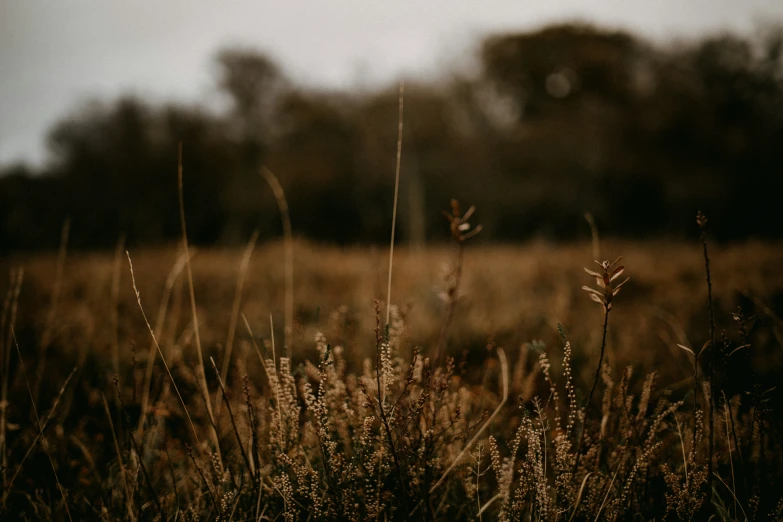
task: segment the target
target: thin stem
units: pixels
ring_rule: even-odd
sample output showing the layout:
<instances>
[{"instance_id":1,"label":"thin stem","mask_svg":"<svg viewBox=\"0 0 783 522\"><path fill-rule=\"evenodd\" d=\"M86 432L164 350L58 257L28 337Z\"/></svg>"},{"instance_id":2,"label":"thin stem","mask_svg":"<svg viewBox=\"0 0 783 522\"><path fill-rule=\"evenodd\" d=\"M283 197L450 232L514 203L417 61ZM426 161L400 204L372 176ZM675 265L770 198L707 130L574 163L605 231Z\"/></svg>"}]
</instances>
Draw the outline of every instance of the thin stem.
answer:
<instances>
[{"instance_id":1,"label":"thin stem","mask_svg":"<svg viewBox=\"0 0 783 522\"><path fill-rule=\"evenodd\" d=\"M401 82L399 90L398 113L398 133L395 176L395 182L393 206L392 226L391 233L389 260L386 313L386 320L385 324L389 325L390 319L391 291L394 245L396 225L400 172L402 147L403 127L404 89L404 82Z\"/></svg>"},{"instance_id":2,"label":"thin stem","mask_svg":"<svg viewBox=\"0 0 783 522\"><path fill-rule=\"evenodd\" d=\"M122 478L123 488L125 495L126 504L131 521L134 520L132 508L132 495L129 491L126 475L125 467L123 462L115 428L112 419L108 403L105 394L102 393L103 402L113 440L115 450L117 457L117 461L119 465L121 478Z\"/></svg>"},{"instance_id":3,"label":"thin stem","mask_svg":"<svg viewBox=\"0 0 783 522\"><path fill-rule=\"evenodd\" d=\"M695 435L696 429L697 417L699 390L700 383L699 382L699 371L698 373L699 365L699 357L704 348L694 353L694 360L693 383L694 406L692 414L693 430ZM695 444L692 451L695 451Z\"/></svg>"},{"instance_id":4,"label":"thin stem","mask_svg":"<svg viewBox=\"0 0 783 522\"><path fill-rule=\"evenodd\" d=\"M454 279L453 283L448 292L449 299L446 317L443 322L436 347L435 358L436 364L440 363L442 355L446 348L445 346L448 329L453 319L454 313L459 295L459 291L463 269L464 251L464 242L460 241L458 244L457 263L455 268Z\"/></svg>"},{"instance_id":5,"label":"thin stem","mask_svg":"<svg viewBox=\"0 0 783 522\"><path fill-rule=\"evenodd\" d=\"M136 286L132 262L128 251L125 252L128 259L132 283L140 311L150 333L151 337L160 357L182 406L188 420L196 442L200 447L200 442L194 424L180 392L178 388L160 347L154 332L147 318L142 305L139 292Z\"/></svg>"},{"instance_id":6,"label":"thin stem","mask_svg":"<svg viewBox=\"0 0 783 522\"><path fill-rule=\"evenodd\" d=\"M601 346L599 359L591 389L588 395L582 424L582 429L579 438L576 451L576 456L573 473L575 477L579 469L580 459L580 452L584 437L584 433L586 429L586 424L591 403L591 400L596 388L602 366L605 351L608 326L608 319L611 308L606 307Z\"/></svg>"},{"instance_id":7,"label":"thin stem","mask_svg":"<svg viewBox=\"0 0 783 522\"><path fill-rule=\"evenodd\" d=\"M11 330L13 339L20 362L20 366L31 402L32 408L36 421L44 450L47 456L52 469L56 484L60 492L67 515L69 520L73 521L68 505L67 496L58 476L55 465L52 458L48 442L44 434L44 425L41 421L34 399L21 353L15 334L12 326Z\"/></svg>"},{"instance_id":8,"label":"thin stem","mask_svg":"<svg viewBox=\"0 0 783 522\"><path fill-rule=\"evenodd\" d=\"M493 413L489 416L480 429L476 432L474 436L464 447L462 451L452 462L449 468L443 474L439 480L430 488L429 493L433 493L449 474L462 458L470 449L479 437L491 424L495 418L500 412L508 400L509 392L509 380L507 359L503 348L497 348L497 353L501 366L502 376L503 398Z\"/></svg>"},{"instance_id":9,"label":"thin stem","mask_svg":"<svg viewBox=\"0 0 783 522\"><path fill-rule=\"evenodd\" d=\"M41 339L40 349L37 366L35 374L35 383L33 389L34 402L37 403L41 384L44 380L43 378L45 365L47 360L46 353L54 338L54 324L57 314L59 299L61 291L64 266L67 255L67 247L69 239L70 227L70 218L66 218L63 224L61 231L60 244L56 264L54 282L48 310Z\"/></svg>"},{"instance_id":10,"label":"thin stem","mask_svg":"<svg viewBox=\"0 0 783 522\"><path fill-rule=\"evenodd\" d=\"M259 235L259 231L255 230L247 244L240 263L239 273L237 277L234 299L224 353L220 374L220 377L224 383L227 379L231 358L241 302L242 293L251 256ZM215 416L219 417L221 406L220 398L223 390L217 390L215 400Z\"/></svg>"},{"instance_id":11,"label":"thin stem","mask_svg":"<svg viewBox=\"0 0 783 522\"><path fill-rule=\"evenodd\" d=\"M122 234L117 242L113 262L111 292L111 311L110 315L111 325L111 334L112 364L114 373L120 375L118 329L119 331L119 312L118 308L121 274L122 253L124 250L125 238ZM142 410L142 419L143 415L144 410Z\"/></svg>"},{"instance_id":12,"label":"thin stem","mask_svg":"<svg viewBox=\"0 0 783 522\"><path fill-rule=\"evenodd\" d=\"M180 218L183 248L185 253L186 265L192 317L194 326L195 343L197 348L198 362L200 372L199 379L200 388L205 401L207 413L210 418L212 424L215 425L211 403L210 402L200 337L199 327L190 259L187 234L184 204L183 183L183 165L182 142L178 142L178 187ZM213 430L214 443L219 457L220 452L219 447L219 437L217 431Z\"/></svg>"},{"instance_id":13,"label":"thin stem","mask_svg":"<svg viewBox=\"0 0 783 522\"><path fill-rule=\"evenodd\" d=\"M218 504L206 478L203 472L197 462L193 454L192 449L188 444L185 444L187 454L191 459L209 494L212 503L216 511L220 512Z\"/></svg>"},{"instance_id":14,"label":"thin stem","mask_svg":"<svg viewBox=\"0 0 783 522\"><path fill-rule=\"evenodd\" d=\"M390 426L386 414L384 406L384 395L381 380L382 367L380 351L381 352L382 341L380 333L380 324L376 328L376 379L379 411L381 423L384 428L387 439L404 496L405 512L410 512L408 505L408 494L398 457L394 444ZM376 300L376 312L379 305Z\"/></svg>"},{"instance_id":15,"label":"thin stem","mask_svg":"<svg viewBox=\"0 0 783 522\"><path fill-rule=\"evenodd\" d=\"M0 338L3 347L2 366L2 383L0 387L0 403L6 404L8 396L8 386L10 374L11 349L14 324L15 326L19 295L23 279L23 271L21 267L11 271L11 277L10 286L4 304L2 322L0 326L0 333L5 333L5 342ZM0 445L2 452L1 460L3 488L6 489L8 464L7 417L7 408L0 408Z\"/></svg>"},{"instance_id":16,"label":"thin stem","mask_svg":"<svg viewBox=\"0 0 783 522\"><path fill-rule=\"evenodd\" d=\"M252 473L252 467L244 447L230 404L226 395L224 384L213 358L210 357L210 361L217 377L219 386L222 393L221 394L226 406L237 442L241 453L249 472Z\"/></svg>"},{"instance_id":17,"label":"thin stem","mask_svg":"<svg viewBox=\"0 0 783 522\"><path fill-rule=\"evenodd\" d=\"M129 436L143 474L151 493L162 519L165 519L162 507L149 475L143 461L143 456L136 442L129 416L125 410L121 396L121 392L116 374L113 379L118 398L120 402L120 409L124 419Z\"/></svg>"},{"instance_id":18,"label":"thin stem","mask_svg":"<svg viewBox=\"0 0 783 522\"><path fill-rule=\"evenodd\" d=\"M283 237L285 256L285 328L284 349L287 357L292 357L292 342L294 303L293 270L293 246L292 227L289 212L288 205L283 188L278 179L273 172L263 165L261 169L261 174L269 185L273 193L277 203L283 227Z\"/></svg>"},{"instance_id":19,"label":"thin stem","mask_svg":"<svg viewBox=\"0 0 783 522\"><path fill-rule=\"evenodd\" d=\"M156 356L156 342L154 338L150 342L147 359L144 384L142 390L141 415L139 416L137 437L143 441L144 426L145 420L147 415L151 384ZM163 295L160 302L154 330L158 336L162 335L164 323L169 301L173 287L180 273L184 267L186 254L183 253L178 259L172 268L167 278Z\"/></svg>"},{"instance_id":20,"label":"thin stem","mask_svg":"<svg viewBox=\"0 0 783 522\"><path fill-rule=\"evenodd\" d=\"M42 438L49 421L53 418L61 399L77 369L75 366L66 379L59 392L55 400L49 413L42 422L38 433L19 464L11 478L3 495L3 499L0 505L0 513L2 513L5 509L9 494L10 494L14 483L24 464L32 452L40 438Z\"/></svg>"},{"instance_id":21,"label":"thin stem","mask_svg":"<svg viewBox=\"0 0 783 522\"><path fill-rule=\"evenodd\" d=\"M713 471L714 437L714 379L715 356L714 343L714 306L712 292L710 264L706 236L706 232L702 226L701 236L705 266L708 294L709 316L709 343L710 353L709 376L709 408L708 413L709 435L707 482L708 493L708 507L712 502L712 498L713 490L712 485Z\"/></svg>"}]
</instances>

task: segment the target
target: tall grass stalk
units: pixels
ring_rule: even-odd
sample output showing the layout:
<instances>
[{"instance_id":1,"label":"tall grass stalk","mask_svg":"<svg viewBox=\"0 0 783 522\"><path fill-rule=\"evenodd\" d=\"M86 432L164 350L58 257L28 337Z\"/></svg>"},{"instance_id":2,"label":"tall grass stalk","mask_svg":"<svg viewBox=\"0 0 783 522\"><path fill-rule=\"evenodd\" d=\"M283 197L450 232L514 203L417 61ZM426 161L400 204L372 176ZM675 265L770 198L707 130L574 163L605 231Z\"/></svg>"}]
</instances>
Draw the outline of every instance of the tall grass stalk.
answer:
<instances>
[{"instance_id":1,"label":"tall grass stalk","mask_svg":"<svg viewBox=\"0 0 783 522\"><path fill-rule=\"evenodd\" d=\"M386 341L382 337L380 325L376 323L376 375L377 397L380 421L385 433L402 491L406 513L410 511L408 507L408 491L402 471L397 450L395 446L389 419L385 406L386 391L386 383L381 360L381 352ZM376 299L376 312L377 322L380 322L379 304ZM384 329L388 332L388 327Z\"/></svg>"},{"instance_id":2,"label":"tall grass stalk","mask_svg":"<svg viewBox=\"0 0 783 522\"><path fill-rule=\"evenodd\" d=\"M10 285L4 302L0 327L0 347L2 347L2 389L0 393L0 404L6 405L0 409L0 443L2 450L0 465L2 472L3 486L6 488L8 463L8 419L7 415L8 395L8 387L10 375L11 348L13 336L13 329L15 325L19 296L23 280L24 273L22 267L11 271L10 278Z\"/></svg>"},{"instance_id":3,"label":"tall grass stalk","mask_svg":"<svg viewBox=\"0 0 783 522\"><path fill-rule=\"evenodd\" d=\"M55 270L55 278L50 299L50 302L41 338L38 361L35 374L36 380L33 394L36 404L39 396L40 384L43 380L44 371L47 357L46 354L51 343L54 337L54 324L57 313L57 307L60 297L64 267L67 255L67 247L69 239L70 229L70 218L66 218L63 223L61 231L60 241Z\"/></svg>"},{"instance_id":4,"label":"tall grass stalk","mask_svg":"<svg viewBox=\"0 0 783 522\"><path fill-rule=\"evenodd\" d=\"M708 507L712 504L713 492L712 484L713 470L714 440L714 408L715 382L714 378L715 358L714 333L715 326L714 319L714 306L712 290L710 263L706 235L707 218L699 211L697 214L697 221L700 231L700 236L702 243L706 277L709 314L709 347L710 351L709 376L709 399L708 422L709 428L707 485Z\"/></svg>"},{"instance_id":5,"label":"tall grass stalk","mask_svg":"<svg viewBox=\"0 0 783 522\"><path fill-rule=\"evenodd\" d=\"M125 503L127 507L129 517L131 521L135 520L132 507L132 493L130 492L123 460L110 410L105 394L102 393L103 404L109 425L120 471L121 478L123 486L123 490L125 497Z\"/></svg>"},{"instance_id":6,"label":"tall grass stalk","mask_svg":"<svg viewBox=\"0 0 783 522\"><path fill-rule=\"evenodd\" d=\"M600 242L598 229L595 222L594 218L591 212L586 212L584 216L590 228L591 232L591 240L593 260L597 260L601 258L600 253Z\"/></svg>"},{"instance_id":7,"label":"tall grass stalk","mask_svg":"<svg viewBox=\"0 0 783 522\"><path fill-rule=\"evenodd\" d=\"M594 378L585 406L582 422L582 429L578 440L573 471L575 477L579 468L581 447L583 442L593 394L594 394L603 364L606 345L610 311L611 311L613 298L619 293L623 285L627 284L629 277L619 283L614 283L624 272L624 266L618 264L622 257L618 257L615 261L594 261L602 268L599 273L584 267L585 272L596 279L596 284L601 289L596 289L586 286L581 287L589 294L591 300L600 304L604 313L604 317L602 337L599 358Z\"/></svg>"},{"instance_id":8,"label":"tall grass stalk","mask_svg":"<svg viewBox=\"0 0 783 522\"><path fill-rule=\"evenodd\" d=\"M121 235L118 239L115 250L112 268L111 293L111 343L112 365L114 374L119 375L120 373L118 328L119 330L119 312L118 307L121 276L122 254L124 250L125 236Z\"/></svg>"},{"instance_id":9,"label":"tall grass stalk","mask_svg":"<svg viewBox=\"0 0 783 522\"><path fill-rule=\"evenodd\" d=\"M294 261L292 228L288 205L283 188L275 174L265 166L261 166L261 174L270 187L276 200L281 218L283 229L283 233L285 273L285 301L284 346L285 356L292 357L293 339L294 293Z\"/></svg>"},{"instance_id":10,"label":"tall grass stalk","mask_svg":"<svg viewBox=\"0 0 783 522\"><path fill-rule=\"evenodd\" d=\"M242 314L242 318L249 336L252 344L257 354L260 363L267 377L267 381L275 393L275 399L274 403L282 426L284 414L281 406L280 387L273 385L273 380L269 369L258 345L256 342L253 332L244 314ZM280 447L285 447L283 437L283 430L278 430ZM277 365L276 363L273 357L273 364ZM272 328L272 336L274 335Z\"/></svg>"},{"instance_id":11,"label":"tall grass stalk","mask_svg":"<svg viewBox=\"0 0 783 522\"><path fill-rule=\"evenodd\" d=\"M59 479L57 472L56 467L52 458L48 442L44 434L44 426L41 422L25 368L23 358L14 334L14 343L19 359L21 372L31 401L32 410L35 418L44 451L49 461L57 487L61 494L65 510L69 520L73 521L68 504L67 495Z\"/></svg>"},{"instance_id":12,"label":"tall grass stalk","mask_svg":"<svg viewBox=\"0 0 783 522\"><path fill-rule=\"evenodd\" d=\"M177 395L185 413L189 423L196 442L200 446L200 441L193 422L183 398L178 388L158 342L155 334L147 318L142 305L139 291L136 286L135 277L133 269L132 261L128 252L126 251L129 264L133 288L136 296L137 302L143 318L159 355Z\"/></svg>"},{"instance_id":13,"label":"tall grass stalk","mask_svg":"<svg viewBox=\"0 0 783 522\"><path fill-rule=\"evenodd\" d=\"M250 259L259 235L259 231L255 230L251 236L244 251L240 264L239 271L237 278L231 315L229 326L221 368L219 376L224 383L226 381L232 353L236 330L240 309L243 290ZM215 416L219 418L221 407L221 396L223 393L222 389L215 392Z\"/></svg>"},{"instance_id":14,"label":"tall grass stalk","mask_svg":"<svg viewBox=\"0 0 783 522\"><path fill-rule=\"evenodd\" d=\"M134 436L129 417L125 409L117 376L115 375L113 379L114 384L120 404L120 411L123 417L132 447L137 457L138 462L151 493L154 502L162 519L165 518L161 504L157 493L152 483L150 476L144 463L143 457Z\"/></svg>"},{"instance_id":15,"label":"tall grass stalk","mask_svg":"<svg viewBox=\"0 0 783 522\"><path fill-rule=\"evenodd\" d=\"M494 420L508 400L509 390L509 376L507 359L503 348L497 348L497 353L501 366L502 385L503 393L503 398L494 411L470 441L465 446L459 455L453 460L451 464L436 483L429 489L432 494L443 482L473 445Z\"/></svg>"},{"instance_id":16,"label":"tall grass stalk","mask_svg":"<svg viewBox=\"0 0 783 522\"><path fill-rule=\"evenodd\" d=\"M199 324L197 312L188 243L184 204L183 185L183 169L182 142L178 142L178 187L180 219L183 249L185 253L188 285L190 297L190 301L198 359L198 378L208 415L213 426L213 440L216 450L219 456L219 436L216 429L214 429L215 423L213 412L209 396L199 330Z\"/></svg>"},{"instance_id":17,"label":"tall grass stalk","mask_svg":"<svg viewBox=\"0 0 783 522\"><path fill-rule=\"evenodd\" d=\"M468 221L477 208L473 205L463 214L458 200L451 199L451 212L441 211L449 222L450 233L457 246L457 258L456 265L449 275L449 285L446 296L447 302L447 309L446 316L442 324L435 351L435 358L436 364L440 362L445 350L446 339L449 327L451 323L459 296L460 285L462 277L465 243L469 239L475 236L482 231L482 226L478 225L471 230L471 226Z\"/></svg>"},{"instance_id":18,"label":"tall grass stalk","mask_svg":"<svg viewBox=\"0 0 783 522\"><path fill-rule=\"evenodd\" d=\"M43 422L39 424L39 428L38 433L18 465L7 486L3 496L2 503L0 506L0 513L3 513L7 504L8 496L12 490L14 483L25 463L45 431L49 422L54 416L61 399L77 370L75 367L74 367L59 390L51 409Z\"/></svg>"},{"instance_id":19,"label":"tall grass stalk","mask_svg":"<svg viewBox=\"0 0 783 522\"><path fill-rule=\"evenodd\" d=\"M393 265L393 259L395 238L400 174L402 149L403 133L404 97L404 82L401 82L399 87L398 110L398 129L395 176L392 222L389 257L389 262L386 309L386 319L385 323L388 328L390 322L391 302L391 292Z\"/></svg>"},{"instance_id":20,"label":"tall grass stalk","mask_svg":"<svg viewBox=\"0 0 783 522\"><path fill-rule=\"evenodd\" d=\"M573 475L576 476L579 468L580 462L581 447L583 442L585 432L593 394L594 394L603 364L603 360L605 351L608 327L608 323L610 308L605 308L602 338L598 363L590 391L588 394L583 417L582 426L576 449L576 454Z\"/></svg>"},{"instance_id":21,"label":"tall grass stalk","mask_svg":"<svg viewBox=\"0 0 783 522\"><path fill-rule=\"evenodd\" d=\"M227 410L229 414L230 420L241 454L249 472L252 472L253 468L246 452L240 435L238 429L230 403L227 397L224 384L214 360L211 356L210 361L218 380L219 387L222 393L222 398L226 405Z\"/></svg>"},{"instance_id":22,"label":"tall grass stalk","mask_svg":"<svg viewBox=\"0 0 783 522\"><path fill-rule=\"evenodd\" d=\"M155 324L154 332L157 332L151 341L148 351L144 382L142 390L141 413L139 418L138 431L138 437L142 439L149 400L150 390L157 350L156 338L160 336L163 331L163 328L169 301L173 287L176 281L184 268L186 253L183 252L178 258L169 273L164 286L164 291L159 306Z\"/></svg>"}]
</instances>

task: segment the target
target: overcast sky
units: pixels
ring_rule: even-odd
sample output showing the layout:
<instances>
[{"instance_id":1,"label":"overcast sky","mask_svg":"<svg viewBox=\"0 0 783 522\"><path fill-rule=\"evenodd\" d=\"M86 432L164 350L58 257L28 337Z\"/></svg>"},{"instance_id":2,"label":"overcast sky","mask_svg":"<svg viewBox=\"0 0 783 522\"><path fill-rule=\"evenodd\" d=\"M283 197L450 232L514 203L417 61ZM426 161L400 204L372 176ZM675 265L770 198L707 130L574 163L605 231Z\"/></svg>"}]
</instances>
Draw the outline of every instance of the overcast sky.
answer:
<instances>
[{"instance_id":1,"label":"overcast sky","mask_svg":"<svg viewBox=\"0 0 783 522\"><path fill-rule=\"evenodd\" d=\"M208 103L215 100L211 60L218 47L241 44L269 52L297 82L332 87L366 86L391 81L403 74L430 74L464 60L480 36L496 31L526 30L556 21L581 20L608 27L630 29L652 40L689 39L724 29L747 33L771 21L783 21L783 0L266 0L0 0L0 165L20 160L38 163L45 157L45 133L51 124L91 98L110 99L122 93L132 92L159 100L203 101Z\"/></svg>"}]
</instances>

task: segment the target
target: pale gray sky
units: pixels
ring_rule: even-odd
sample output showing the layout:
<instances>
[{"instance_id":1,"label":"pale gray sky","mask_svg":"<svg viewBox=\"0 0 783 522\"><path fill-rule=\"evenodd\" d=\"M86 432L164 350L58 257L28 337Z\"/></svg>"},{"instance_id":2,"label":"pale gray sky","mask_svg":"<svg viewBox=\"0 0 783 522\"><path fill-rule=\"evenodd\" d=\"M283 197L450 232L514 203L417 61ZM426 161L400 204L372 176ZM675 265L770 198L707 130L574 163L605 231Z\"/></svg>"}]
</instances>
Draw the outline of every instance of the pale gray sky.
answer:
<instances>
[{"instance_id":1,"label":"pale gray sky","mask_svg":"<svg viewBox=\"0 0 783 522\"><path fill-rule=\"evenodd\" d=\"M770 21L783 21L783 0L385 0L56 0L0 0L0 165L22 159L38 164L45 156L44 136L49 125L91 98L111 99L121 93L133 92L160 100L215 101L210 62L217 48L228 45L245 45L268 51L297 82L338 88L390 81L402 74L433 74L441 66L462 60L481 36L492 32L531 29L546 23L567 20L583 20L606 26L633 30L652 40L665 41L674 37L689 39L724 29L746 33Z\"/></svg>"}]
</instances>

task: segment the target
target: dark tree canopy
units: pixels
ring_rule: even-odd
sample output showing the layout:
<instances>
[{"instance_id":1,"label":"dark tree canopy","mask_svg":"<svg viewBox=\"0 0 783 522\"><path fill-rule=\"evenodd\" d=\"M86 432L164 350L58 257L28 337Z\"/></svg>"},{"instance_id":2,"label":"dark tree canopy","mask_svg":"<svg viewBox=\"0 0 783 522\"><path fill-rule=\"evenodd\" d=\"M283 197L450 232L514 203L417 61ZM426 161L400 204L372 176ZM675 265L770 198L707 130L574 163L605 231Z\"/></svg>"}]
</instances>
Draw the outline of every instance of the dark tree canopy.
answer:
<instances>
[{"instance_id":1,"label":"dark tree canopy","mask_svg":"<svg viewBox=\"0 0 783 522\"><path fill-rule=\"evenodd\" d=\"M583 213L592 212L605 235L688 235L696 209L707 212L723 239L781 236L775 209L783 186L783 29L768 28L751 37L724 34L677 46L659 47L630 34L582 25L556 25L532 33L491 36L478 48L481 67L472 75L452 75L428 82L407 81L405 133L400 208L400 238L415 242L444 236L440 213L452 196L478 206L485 239L507 241L537 236L561 240L588 235ZM50 158L40 172L21 165L7 167L0 178L0 250L56 246L62 221L69 215L74 246L109 247L124 233L130 243L150 244L173 240L179 234L176 185L176 147L184 142L186 206L190 236L196 243L240 242L258 227L265 238L280 234L276 203L257 171L262 163L272 167L287 193L295 232L319 240L346 243L384 242L389 232L397 124L397 89L392 86L368 92L326 92L294 85L272 59L253 50L234 48L216 54L215 82L228 101L225 111L210 111L197 106L155 105L133 97L85 105L53 125L48 138Z\"/></svg>"}]
</instances>

